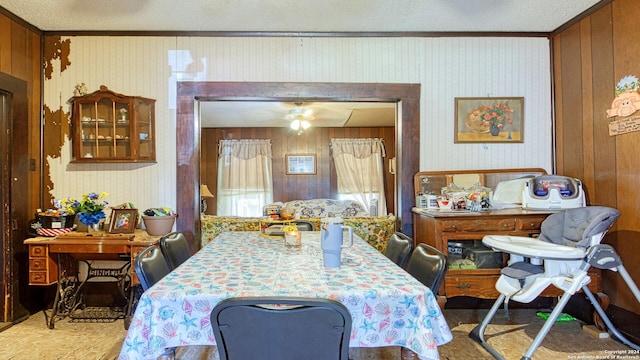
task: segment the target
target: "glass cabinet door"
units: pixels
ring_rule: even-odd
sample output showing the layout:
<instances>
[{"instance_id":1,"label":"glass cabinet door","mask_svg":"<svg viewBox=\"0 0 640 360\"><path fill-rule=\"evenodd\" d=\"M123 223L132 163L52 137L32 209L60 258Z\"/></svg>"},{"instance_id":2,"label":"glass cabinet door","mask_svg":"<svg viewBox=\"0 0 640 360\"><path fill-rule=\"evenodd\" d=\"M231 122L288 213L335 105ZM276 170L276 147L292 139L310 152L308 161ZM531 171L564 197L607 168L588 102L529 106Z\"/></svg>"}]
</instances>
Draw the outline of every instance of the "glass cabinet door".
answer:
<instances>
[{"instance_id":1,"label":"glass cabinet door","mask_svg":"<svg viewBox=\"0 0 640 360\"><path fill-rule=\"evenodd\" d=\"M81 103L79 107L80 109L80 121L81 153L75 155L82 159L119 158L125 159L132 157L131 140L131 128L129 120L118 116L122 109L128 110L130 104L123 102L113 102L109 99L102 99L91 103Z\"/></svg>"},{"instance_id":2,"label":"glass cabinet door","mask_svg":"<svg viewBox=\"0 0 640 360\"><path fill-rule=\"evenodd\" d=\"M134 108L137 124L137 138L139 141L139 145L137 157L141 159L155 159L155 143L153 123L154 117L154 105L153 101L146 99L139 99L134 103Z\"/></svg>"}]
</instances>

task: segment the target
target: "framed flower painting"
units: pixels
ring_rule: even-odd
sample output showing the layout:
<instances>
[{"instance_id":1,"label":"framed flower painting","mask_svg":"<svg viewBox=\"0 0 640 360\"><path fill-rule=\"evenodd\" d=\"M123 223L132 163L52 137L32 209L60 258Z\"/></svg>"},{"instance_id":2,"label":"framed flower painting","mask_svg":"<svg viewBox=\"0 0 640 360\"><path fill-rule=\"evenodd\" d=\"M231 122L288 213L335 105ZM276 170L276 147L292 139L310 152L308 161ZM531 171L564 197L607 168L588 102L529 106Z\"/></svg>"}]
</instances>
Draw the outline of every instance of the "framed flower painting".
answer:
<instances>
[{"instance_id":1,"label":"framed flower painting","mask_svg":"<svg viewBox=\"0 0 640 360\"><path fill-rule=\"evenodd\" d=\"M522 143L524 138L524 97L492 97L482 98L460 97L455 99L455 122L454 143Z\"/></svg>"}]
</instances>

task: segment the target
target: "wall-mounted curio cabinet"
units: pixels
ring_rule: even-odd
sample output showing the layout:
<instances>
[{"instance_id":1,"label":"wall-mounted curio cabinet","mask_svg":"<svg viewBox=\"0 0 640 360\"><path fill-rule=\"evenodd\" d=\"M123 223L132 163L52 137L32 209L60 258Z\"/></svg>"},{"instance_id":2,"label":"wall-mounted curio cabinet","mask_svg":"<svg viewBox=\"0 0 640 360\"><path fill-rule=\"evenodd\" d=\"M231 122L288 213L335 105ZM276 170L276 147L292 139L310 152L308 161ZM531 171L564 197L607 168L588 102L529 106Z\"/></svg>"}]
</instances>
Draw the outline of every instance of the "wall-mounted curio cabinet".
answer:
<instances>
[{"instance_id":1,"label":"wall-mounted curio cabinet","mask_svg":"<svg viewBox=\"0 0 640 360\"><path fill-rule=\"evenodd\" d=\"M155 100L136 96L127 96L111 91L102 85L99 90L92 93L72 98L73 154L73 163L92 162L96 163L113 162L155 162Z\"/></svg>"}]
</instances>

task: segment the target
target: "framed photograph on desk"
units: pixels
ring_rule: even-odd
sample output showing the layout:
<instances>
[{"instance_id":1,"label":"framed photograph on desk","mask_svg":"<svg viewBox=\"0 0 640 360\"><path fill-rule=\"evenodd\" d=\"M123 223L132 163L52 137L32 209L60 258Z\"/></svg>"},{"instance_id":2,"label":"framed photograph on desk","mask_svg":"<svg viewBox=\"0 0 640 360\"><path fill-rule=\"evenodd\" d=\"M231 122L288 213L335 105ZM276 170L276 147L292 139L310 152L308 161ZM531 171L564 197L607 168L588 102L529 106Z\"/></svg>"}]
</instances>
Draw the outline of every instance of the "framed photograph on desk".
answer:
<instances>
[{"instance_id":1,"label":"framed photograph on desk","mask_svg":"<svg viewBox=\"0 0 640 360\"><path fill-rule=\"evenodd\" d=\"M137 225L138 211L137 209L113 209L111 215L110 221L109 228L107 232L112 234L117 233L133 233Z\"/></svg>"}]
</instances>

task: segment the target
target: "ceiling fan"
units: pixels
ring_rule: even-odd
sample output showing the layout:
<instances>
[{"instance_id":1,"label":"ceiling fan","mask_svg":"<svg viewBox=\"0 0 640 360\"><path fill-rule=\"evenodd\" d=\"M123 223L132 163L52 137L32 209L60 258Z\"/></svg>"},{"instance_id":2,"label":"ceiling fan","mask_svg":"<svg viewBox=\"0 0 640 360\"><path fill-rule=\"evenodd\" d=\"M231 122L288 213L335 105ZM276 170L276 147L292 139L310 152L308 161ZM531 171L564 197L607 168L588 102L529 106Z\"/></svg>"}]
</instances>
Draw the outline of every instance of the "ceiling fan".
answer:
<instances>
[{"instance_id":1,"label":"ceiling fan","mask_svg":"<svg viewBox=\"0 0 640 360\"><path fill-rule=\"evenodd\" d=\"M298 135L302 134L302 132L310 127L311 125L310 121L314 120L315 118L311 109L305 109L302 107L303 103L296 103L296 108L289 110L288 114L285 116L285 120L290 121L290 125L291 129L298 131Z\"/></svg>"}]
</instances>

